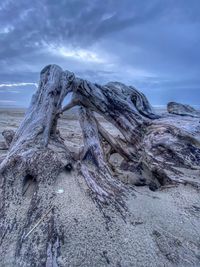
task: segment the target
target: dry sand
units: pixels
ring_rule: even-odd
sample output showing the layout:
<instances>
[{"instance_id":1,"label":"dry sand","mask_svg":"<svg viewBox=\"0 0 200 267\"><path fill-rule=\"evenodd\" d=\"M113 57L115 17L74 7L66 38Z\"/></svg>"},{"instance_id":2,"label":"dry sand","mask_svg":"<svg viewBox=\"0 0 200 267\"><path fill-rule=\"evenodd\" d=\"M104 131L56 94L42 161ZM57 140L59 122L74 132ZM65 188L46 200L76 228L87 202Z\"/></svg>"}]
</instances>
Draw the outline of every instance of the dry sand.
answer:
<instances>
[{"instance_id":1,"label":"dry sand","mask_svg":"<svg viewBox=\"0 0 200 267\"><path fill-rule=\"evenodd\" d=\"M104 216L99 210L92 201L87 192L87 188L82 178L74 171L71 173L61 173L58 178L54 189L56 194L56 202L53 204L59 208L62 220L66 222L66 230L64 234L64 241L60 248L64 252L60 255L67 255L64 258L58 257L57 266L83 266L88 267L105 266L122 267L135 266L139 267L176 266L200 266L200 201L199 192L194 187L181 185L176 187L167 188L154 192L150 191L147 187L136 187L132 194L127 195L127 204L129 211L127 215L126 221L110 207L106 208ZM80 129L75 113L71 112L66 114L60 121L59 126L69 148L75 150L79 149L82 142ZM24 110L14 109L12 110L0 109L0 133L4 128L16 130L24 114ZM112 126L104 122L107 128L114 134L118 134ZM7 264L1 265L0 259L0 266L11 266L8 259Z\"/></svg>"}]
</instances>

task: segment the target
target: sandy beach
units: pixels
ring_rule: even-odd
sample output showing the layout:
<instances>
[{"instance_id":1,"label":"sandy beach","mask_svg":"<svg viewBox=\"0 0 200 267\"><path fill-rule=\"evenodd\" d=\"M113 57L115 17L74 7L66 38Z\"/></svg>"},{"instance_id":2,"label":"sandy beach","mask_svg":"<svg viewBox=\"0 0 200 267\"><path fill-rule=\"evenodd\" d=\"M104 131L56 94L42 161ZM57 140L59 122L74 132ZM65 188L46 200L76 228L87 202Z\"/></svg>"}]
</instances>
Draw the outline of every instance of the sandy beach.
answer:
<instances>
[{"instance_id":1,"label":"sandy beach","mask_svg":"<svg viewBox=\"0 0 200 267\"><path fill-rule=\"evenodd\" d=\"M163 188L154 192L150 190L147 186L135 187L126 197L126 201L129 212L125 220L109 206L102 214L93 202L88 194L86 185L83 179L75 170L70 173L64 172L60 174L53 189L55 194L54 206L59 209L60 219L66 222L67 228L67 232L63 232L63 241L60 247L61 255L66 255L66 257L57 257L57 263L63 266L116 266L120 267L137 266L141 267L174 266L200 266L200 199L198 190L190 185L181 185L167 188ZM59 129L66 141L65 142L71 151L77 151L82 143L81 131L76 116L76 112L71 111L65 114L59 122ZM11 129L16 130L22 120L25 110L21 109L0 109L0 133L5 129ZM115 129L101 118L102 122L110 132L115 135L118 134ZM25 194L26 201L26 205L29 205L32 190L30 187ZM11 266L12 257L1 263L1 267ZM25 207L22 205L15 213L22 214ZM12 255L12 244L8 244L7 250ZM6 252L0 249L1 255ZM45 188L41 188L43 192L45 195ZM41 224L45 227L45 221ZM186 176L191 174L185 172ZM5 154L5 150L0 153Z\"/></svg>"}]
</instances>

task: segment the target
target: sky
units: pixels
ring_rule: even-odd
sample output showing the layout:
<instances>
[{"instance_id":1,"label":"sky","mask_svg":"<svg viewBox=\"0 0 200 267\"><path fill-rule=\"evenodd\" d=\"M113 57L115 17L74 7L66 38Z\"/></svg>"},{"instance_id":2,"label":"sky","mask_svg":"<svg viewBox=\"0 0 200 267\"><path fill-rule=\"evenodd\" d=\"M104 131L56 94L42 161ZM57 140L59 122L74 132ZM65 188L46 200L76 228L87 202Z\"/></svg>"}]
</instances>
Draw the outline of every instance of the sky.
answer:
<instances>
[{"instance_id":1,"label":"sky","mask_svg":"<svg viewBox=\"0 0 200 267\"><path fill-rule=\"evenodd\" d=\"M104 84L110 81L119 81L135 87L146 94L152 105L166 105L170 100L193 105L200 105L200 0L58 0L0 0L0 107L8 106L28 107L32 95L36 89L41 69L48 64L57 64L65 70L72 71L78 76L100 84Z\"/></svg>"}]
</instances>

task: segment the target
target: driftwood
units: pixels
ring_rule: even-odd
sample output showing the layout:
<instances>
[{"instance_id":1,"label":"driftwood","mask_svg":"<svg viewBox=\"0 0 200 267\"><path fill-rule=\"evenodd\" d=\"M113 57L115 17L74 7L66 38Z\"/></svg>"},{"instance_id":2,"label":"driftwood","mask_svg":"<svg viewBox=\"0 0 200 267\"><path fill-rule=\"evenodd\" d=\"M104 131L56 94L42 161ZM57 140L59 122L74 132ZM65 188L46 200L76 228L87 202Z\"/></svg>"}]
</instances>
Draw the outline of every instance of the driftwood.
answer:
<instances>
[{"instance_id":1,"label":"driftwood","mask_svg":"<svg viewBox=\"0 0 200 267\"><path fill-rule=\"evenodd\" d=\"M51 65L43 69L40 76L40 81L38 89L36 93L33 97L24 119L14 136L10 145L6 158L2 161L0 166L1 198L0 204L1 208L1 236L0 241L1 245L7 242L15 244L11 254L16 261L16 266L20 266L22 262L25 266L30 266L31 262L35 262L35 257L30 249L23 253L22 250L22 241L24 233L28 231L49 206L50 202L54 196L52 186L59 172L72 160L69 152L60 136L58 131L53 131L57 121L57 111L60 107L68 89L65 82L67 74L63 72L61 68L55 65ZM27 208L25 214L13 211L13 206L15 206L16 211L20 209L21 202L25 201L23 195L24 189L30 181L34 189L34 194L32 195L30 204ZM48 228L41 238L42 249L46 250L46 240L50 240ZM12 230L15 226L16 222L21 223L19 228L14 235ZM31 247L31 241L27 238L23 243L26 242L27 247ZM41 255L37 254L38 262ZM45 189L47 185L49 187L47 191ZM50 225L51 217L47 225ZM3 254L8 255L6 250ZM8 142L7 134L6 141Z\"/></svg>"},{"instance_id":2,"label":"driftwood","mask_svg":"<svg viewBox=\"0 0 200 267\"><path fill-rule=\"evenodd\" d=\"M191 121L192 127L184 129L177 118L171 119L161 117L154 113L149 102L143 94L131 86L115 82L109 83L103 86L76 77L73 73L66 71L55 65L46 66L41 72L39 87L31 102L24 119L16 132L4 132L5 141L8 149L8 153L0 165L1 199L1 215L0 243L5 248L8 243L12 243L12 254L17 266L37 266L30 263L40 262L39 266L45 266L45 256L47 244L57 244L55 238L59 238L62 224L59 220L59 216L54 209L47 220L47 229L42 232L35 228L34 235L39 238L39 251L32 253L32 241L28 237L22 242L24 234L28 232L53 202L54 197L53 186L58 174L67 166L71 166L79 171L84 179L95 202L103 208L105 204L114 205L118 211L125 208L124 199L127 189L118 178L110 163L109 158L112 153L119 153L123 159L121 171L148 176L147 183L153 189L170 184L189 183L199 188L199 180L190 181L183 177L182 169L199 170L200 166L200 153L199 130L197 121ZM61 113L77 105L79 106L79 119L84 142L84 147L75 162L72 154L66 146L57 128L57 122ZM25 189L29 183L34 187L34 193L26 210L19 214L12 211L13 207L20 210L20 204L24 201ZM115 138L100 124L94 112L98 113L120 131L121 137ZM73 92L71 102L62 108L62 103L65 97L69 92ZM3 254L6 258L7 252L4 248Z\"/></svg>"},{"instance_id":3,"label":"driftwood","mask_svg":"<svg viewBox=\"0 0 200 267\"><path fill-rule=\"evenodd\" d=\"M120 93L121 97L122 98L132 106L132 108L137 110L142 116L152 119L158 119L159 117L159 115L155 114L151 105L145 95L132 86L127 86L124 84L117 82L109 82L109 83L105 85L110 88L113 91L117 91L117 95L118 94Z\"/></svg>"},{"instance_id":4,"label":"driftwood","mask_svg":"<svg viewBox=\"0 0 200 267\"><path fill-rule=\"evenodd\" d=\"M84 143L84 150L81 156L81 165L80 169L82 174L85 179L87 184L91 191L100 202L107 203L110 201L116 202L118 204L123 204L116 199L120 197L120 193L123 189L123 186L115 179L113 177L112 173L107 164L98 130L97 124L95 120L92 112L83 107L80 107L79 112L79 119L82 130L83 137Z\"/></svg>"},{"instance_id":5,"label":"driftwood","mask_svg":"<svg viewBox=\"0 0 200 267\"><path fill-rule=\"evenodd\" d=\"M177 115L185 116L189 116L193 117L200 118L200 112L196 110L192 107L189 105L173 102L169 102L167 106L167 109L169 113Z\"/></svg>"}]
</instances>

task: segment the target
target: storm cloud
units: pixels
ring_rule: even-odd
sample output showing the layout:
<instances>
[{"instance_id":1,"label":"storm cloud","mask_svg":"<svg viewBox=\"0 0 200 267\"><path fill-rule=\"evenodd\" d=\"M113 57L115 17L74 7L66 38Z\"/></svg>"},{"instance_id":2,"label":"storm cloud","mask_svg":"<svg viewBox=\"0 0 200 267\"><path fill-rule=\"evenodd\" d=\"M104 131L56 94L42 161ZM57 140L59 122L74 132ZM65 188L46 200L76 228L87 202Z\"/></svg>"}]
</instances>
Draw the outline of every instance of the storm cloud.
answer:
<instances>
[{"instance_id":1,"label":"storm cloud","mask_svg":"<svg viewBox=\"0 0 200 267\"><path fill-rule=\"evenodd\" d=\"M143 91L154 105L161 105L173 100L195 105L199 105L200 93L200 0L153 0L149 1L129 0L109 0L105 1L99 0L61 0L57 1L51 0L3 0L0 5L0 106L10 105L27 106L38 82L40 70L46 65L53 63L60 65L63 69L67 69L82 77L101 84L115 80L136 86L139 90Z\"/></svg>"}]
</instances>

